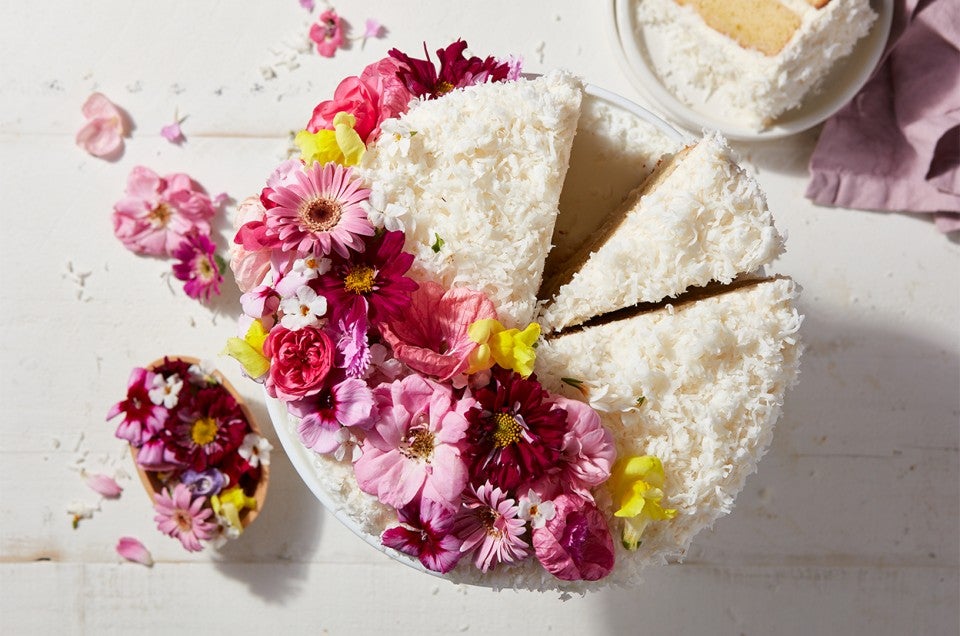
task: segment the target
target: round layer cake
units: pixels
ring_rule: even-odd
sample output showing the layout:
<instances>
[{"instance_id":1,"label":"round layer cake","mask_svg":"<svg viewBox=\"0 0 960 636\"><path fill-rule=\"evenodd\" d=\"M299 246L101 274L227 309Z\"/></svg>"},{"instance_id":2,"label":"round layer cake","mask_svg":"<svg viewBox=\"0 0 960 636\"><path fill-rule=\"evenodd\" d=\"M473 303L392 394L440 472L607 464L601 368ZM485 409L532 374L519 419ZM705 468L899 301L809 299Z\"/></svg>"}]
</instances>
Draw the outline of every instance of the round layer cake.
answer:
<instances>
[{"instance_id":1,"label":"round layer cake","mask_svg":"<svg viewBox=\"0 0 960 636\"><path fill-rule=\"evenodd\" d=\"M795 284L760 273L783 249L758 184L739 167L722 137L688 140L644 111L560 71L523 78L515 61L466 57L462 41L438 52L440 66L396 52L342 83L332 101L321 102L298 140L302 158L281 165L259 198L245 202L233 263L244 292L242 335L229 346L251 377L263 381L279 437L302 477L328 509L372 545L417 568L455 581L499 587L580 591L608 583L635 583L643 567L681 559L695 534L732 508L733 501L768 446L786 389L796 380L799 351Z\"/></svg>"}]
</instances>

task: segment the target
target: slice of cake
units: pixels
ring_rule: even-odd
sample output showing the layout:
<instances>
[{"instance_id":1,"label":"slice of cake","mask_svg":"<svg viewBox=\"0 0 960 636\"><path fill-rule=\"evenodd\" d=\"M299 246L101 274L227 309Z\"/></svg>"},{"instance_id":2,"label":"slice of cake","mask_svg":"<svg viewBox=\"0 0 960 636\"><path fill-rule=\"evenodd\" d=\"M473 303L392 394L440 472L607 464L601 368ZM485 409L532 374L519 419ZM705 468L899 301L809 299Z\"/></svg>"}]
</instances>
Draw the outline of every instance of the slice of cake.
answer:
<instances>
[{"instance_id":1,"label":"slice of cake","mask_svg":"<svg viewBox=\"0 0 960 636\"><path fill-rule=\"evenodd\" d=\"M858 40L866 35L877 16L870 8L869 0L637 0L638 24L655 71L667 88L682 101L720 118L738 122L755 130L765 129L782 113L799 105L807 94L813 90L838 60L850 54Z\"/></svg>"},{"instance_id":2,"label":"slice of cake","mask_svg":"<svg viewBox=\"0 0 960 636\"><path fill-rule=\"evenodd\" d=\"M405 229L405 250L415 255L414 278L434 281L445 287L466 286L486 293L497 308L500 320L509 327L526 325L536 314L536 295L550 243L579 114L582 91L581 82L565 72L553 72L538 79L476 85L444 95L443 99L415 103L409 112L384 127L384 134L366 153L363 164L366 179L372 186L371 204L375 213L383 216L388 229Z\"/></svg>"},{"instance_id":3,"label":"slice of cake","mask_svg":"<svg viewBox=\"0 0 960 636\"><path fill-rule=\"evenodd\" d=\"M544 387L576 399L588 398L594 408L604 411L605 423L615 438L619 456L654 455L661 460L665 471L664 506L679 511L673 520L649 525L637 552L620 551L613 576L619 580L630 579L642 566L682 557L695 534L732 509L733 501L769 445L786 389L796 381L800 351L797 335L801 320L793 304L798 289L790 279L767 279L729 287L717 295L615 320L548 339L538 348L537 373Z\"/></svg>"},{"instance_id":4,"label":"slice of cake","mask_svg":"<svg viewBox=\"0 0 960 636\"><path fill-rule=\"evenodd\" d=\"M739 167L722 137L711 133L695 144L662 161L656 170L628 197L618 213L611 215L590 242L586 243L544 287L540 297L554 299L544 310L542 321L546 329L556 331L621 308L677 296L690 287L702 286L712 281L728 283L739 274L760 268L782 252L782 243L758 184Z\"/></svg>"}]
</instances>

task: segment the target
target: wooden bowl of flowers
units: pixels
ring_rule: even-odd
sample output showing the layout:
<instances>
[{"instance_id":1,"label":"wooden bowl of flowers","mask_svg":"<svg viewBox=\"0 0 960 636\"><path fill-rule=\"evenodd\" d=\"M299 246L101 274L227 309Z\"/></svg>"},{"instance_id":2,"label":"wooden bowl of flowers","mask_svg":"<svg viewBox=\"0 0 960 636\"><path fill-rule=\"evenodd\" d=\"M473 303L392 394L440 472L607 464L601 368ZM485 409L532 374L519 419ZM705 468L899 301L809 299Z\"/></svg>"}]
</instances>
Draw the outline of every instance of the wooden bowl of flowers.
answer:
<instances>
[{"instance_id":1,"label":"wooden bowl of flowers","mask_svg":"<svg viewBox=\"0 0 960 636\"><path fill-rule=\"evenodd\" d=\"M130 375L126 398L111 409L108 419L124 414L115 435L128 441L141 480L154 505L158 527L163 533L180 540L185 550L200 551L205 543L217 547L227 539L236 538L256 519L263 507L269 482L269 452L273 448L264 437L246 405L223 375L196 358L187 356L167 356L144 367L135 368Z\"/></svg>"}]
</instances>

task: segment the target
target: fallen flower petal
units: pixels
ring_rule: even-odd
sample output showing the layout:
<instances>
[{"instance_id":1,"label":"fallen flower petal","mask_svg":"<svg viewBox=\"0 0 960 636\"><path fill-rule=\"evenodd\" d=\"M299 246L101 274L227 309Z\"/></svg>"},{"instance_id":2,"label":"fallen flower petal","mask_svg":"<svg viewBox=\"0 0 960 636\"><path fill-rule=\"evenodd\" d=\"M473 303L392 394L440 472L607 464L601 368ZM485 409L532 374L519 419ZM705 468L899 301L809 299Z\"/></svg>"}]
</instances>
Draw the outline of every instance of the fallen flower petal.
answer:
<instances>
[{"instance_id":1,"label":"fallen flower petal","mask_svg":"<svg viewBox=\"0 0 960 636\"><path fill-rule=\"evenodd\" d=\"M310 12L314 11L315 5L314 0L299 0L300 6Z\"/></svg>"},{"instance_id":2,"label":"fallen flower petal","mask_svg":"<svg viewBox=\"0 0 960 636\"><path fill-rule=\"evenodd\" d=\"M152 567L154 563L152 556L145 546L137 539L130 537L121 537L118 542L116 548L116 552L128 561L139 563L147 567Z\"/></svg>"},{"instance_id":3,"label":"fallen flower petal","mask_svg":"<svg viewBox=\"0 0 960 636\"><path fill-rule=\"evenodd\" d=\"M112 155L121 149L123 145L123 137L126 133L124 117L120 110L107 98L103 94L94 92L87 100L82 107L82 112L87 121L85 125L77 132L76 143L90 154L99 157L106 157Z\"/></svg>"},{"instance_id":4,"label":"fallen flower petal","mask_svg":"<svg viewBox=\"0 0 960 636\"><path fill-rule=\"evenodd\" d=\"M160 132L161 136L171 143L175 144L179 144L185 141L179 121L174 121L173 123L163 126Z\"/></svg>"},{"instance_id":5,"label":"fallen flower petal","mask_svg":"<svg viewBox=\"0 0 960 636\"><path fill-rule=\"evenodd\" d=\"M371 18L367 18L365 25L365 29L363 37L364 40L371 38L378 38L382 36L383 30L383 26L378 20Z\"/></svg>"},{"instance_id":6,"label":"fallen flower petal","mask_svg":"<svg viewBox=\"0 0 960 636\"><path fill-rule=\"evenodd\" d=\"M112 478L106 475L99 474L86 475L86 483L91 489L105 497L111 499L118 498L122 492L122 487Z\"/></svg>"}]
</instances>

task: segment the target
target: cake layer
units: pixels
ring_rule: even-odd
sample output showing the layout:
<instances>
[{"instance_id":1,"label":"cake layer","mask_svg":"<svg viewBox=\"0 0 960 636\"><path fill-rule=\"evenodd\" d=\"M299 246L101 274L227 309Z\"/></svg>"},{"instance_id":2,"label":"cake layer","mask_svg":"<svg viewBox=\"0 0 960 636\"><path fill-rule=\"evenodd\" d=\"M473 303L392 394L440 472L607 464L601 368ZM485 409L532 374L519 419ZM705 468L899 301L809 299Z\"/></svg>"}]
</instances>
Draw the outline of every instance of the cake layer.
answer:
<instances>
[{"instance_id":1,"label":"cake layer","mask_svg":"<svg viewBox=\"0 0 960 636\"><path fill-rule=\"evenodd\" d=\"M799 16L776 0L675 0L679 4L693 7L709 27L735 40L741 47L757 50L768 56L776 55L786 46L801 23Z\"/></svg>"},{"instance_id":2,"label":"cake layer","mask_svg":"<svg viewBox=\"0 0 960 636\"><path fill-rule=\"evenodd\" d=\"M637 553L619 549L614 579L631 583L641 567L682 557L694 535L731 509L735 498L768 446L787 388L796 382L800 349L796 335L802 321L793 304L798 289L790 279L770 279L733 288L712 297L633 316L547 339L538 349L536 369L539 380L551 391L577 399L589 399L615 437L619 456L654 455L661 459L665 471L664 506L679 510L675 519L649 524Z\"/></svg>"},{"instance_id":3,"label":"cake layer","mask_svg":"<svg viewBox=\"0 0 960 636\"><path fill-rule=\"evenodd\" d=\"M556 293L540 319L546 331L556 331L581 323L593 317L639 303L655 302L679 295L690 287L703 286L713 280L728 283L741 273L753 271L782 253L782 240L774 225L759 185L738 166L725 141L717 134L709 134L694 146L686 148L665 161L628 198L617 215L612 215L591 242L586 244L545 287Z\"/></svg>"},{"instance_id":4,"label":"cake layer","mask_svg":"<svg viewBox=\"0 0 960 636\"><path fill-rule=\"evenodd\" d=\"M850 54L858 40L866 35L876 18L868 0L783 0L779 3L800 17L800 24L784 47L775 55L767 55L758 50L741 47L728 36L710 27L692 6L679 6L677 0L636 0L637 23L654 69L662 82L680 100L718 118L739 123L755 130L763 130L785 111L798 106L807 94L814 90L836 62Z\"/></svg>"},{"instance_id":5,"label":"cake layer","mask_svg":"<svg viewBox=\"0 0 960 636\"><path fill-rule=\"evenodd\" d=\"M449 93L439 100L417 102L397 121L385 123L380 139L367 151L361 168L372 187L370 215L376 222L382 220L388 229L406 230L406 250L415 254L414 279L435 281L446 287L464 286L485 292L497 308L500 320L509 327L521 327L535 317L536 297L558 210L558 203L576 130L582 93L581 83L568 73L556 71L536 79L477 85Z\"/></svg>"}]
</instances>

